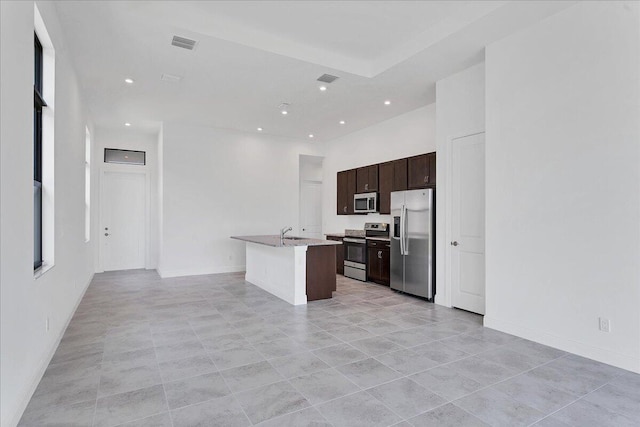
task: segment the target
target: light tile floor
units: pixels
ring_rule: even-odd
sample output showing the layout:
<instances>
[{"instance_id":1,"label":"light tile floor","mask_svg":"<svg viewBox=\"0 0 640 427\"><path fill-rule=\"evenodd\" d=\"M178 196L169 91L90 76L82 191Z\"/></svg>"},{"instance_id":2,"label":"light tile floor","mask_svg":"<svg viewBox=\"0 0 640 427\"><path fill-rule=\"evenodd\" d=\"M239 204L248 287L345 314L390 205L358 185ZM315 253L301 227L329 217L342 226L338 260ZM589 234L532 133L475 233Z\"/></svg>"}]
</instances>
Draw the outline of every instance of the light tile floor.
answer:
<instances>
[{"instance_id":1,"label":"light tile floor","mask_svg":"<svg viewBox=\"0 0 640 427\"><path fill-rule=\"evenodd\" d=\"M21 420L21 426L297 426L530 426L640 426L640 375L632 373L482 327L481 316L437 306L378 285L358 282L339 276L335 298L294 307L244 281L243 274L214 275L161 280L155 272L133 271L96 274Z\"/></svg>"}]
</instances>

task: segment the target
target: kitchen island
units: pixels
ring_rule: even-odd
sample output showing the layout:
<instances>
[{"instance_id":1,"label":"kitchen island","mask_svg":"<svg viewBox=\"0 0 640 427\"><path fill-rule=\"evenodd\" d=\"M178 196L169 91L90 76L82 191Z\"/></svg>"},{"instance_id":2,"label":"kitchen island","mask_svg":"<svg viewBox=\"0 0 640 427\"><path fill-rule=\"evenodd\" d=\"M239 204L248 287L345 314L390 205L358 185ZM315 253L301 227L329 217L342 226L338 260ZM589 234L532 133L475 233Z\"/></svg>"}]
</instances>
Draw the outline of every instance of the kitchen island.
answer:
<instances>
[{"instance_id":1,"label":"kitchen island","mask_svg":"<svg viewBox=\"0 0 640 427\"><path fill-rule=\"evenodd\" d=\"M277 235L261 235L257 236L231 236L232 239L246 241L246 274L245 279L249 282L294 305L300 305L305 304L309 301L331 298L336 288L335 255L335 248L340 242L326 240L295 237L286 237L282 239Z\"/></svg>"}]
</instances>

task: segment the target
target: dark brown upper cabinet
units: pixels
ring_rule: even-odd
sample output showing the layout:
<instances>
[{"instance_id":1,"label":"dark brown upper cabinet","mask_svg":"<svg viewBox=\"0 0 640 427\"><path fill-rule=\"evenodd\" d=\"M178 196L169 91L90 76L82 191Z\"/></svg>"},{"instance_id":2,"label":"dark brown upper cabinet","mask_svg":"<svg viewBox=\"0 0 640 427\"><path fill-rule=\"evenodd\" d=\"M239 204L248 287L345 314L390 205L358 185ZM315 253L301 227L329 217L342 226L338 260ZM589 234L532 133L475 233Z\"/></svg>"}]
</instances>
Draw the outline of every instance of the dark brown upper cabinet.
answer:
<instances>
[{"instance_id":1,"label":"dark brown upper cabinet","mask_svg":"<svg viewBox=\"0 0 640 427\"><path fill-rule=\"evenodd\" d=\"M437 153L433 152L427 154L429 166L429 185L433 187L436 183L436 154Z\"/></svg>"},{"instance_id":2,"label":"dark brown upper cabinet","mask_svg":"<svg viewBox=\"0 0 640 427\"><path fill-rule=\"evenodd\" d=\"M348 215L348 171L337 172L337 215Z\"/></svg>"},{"instance_id":3,"label":"dark brown upper cabinet","mask_svg":"<svg viewBox=\"0 0 640 427\"><path fill-rule=\"evenodd\" d=\"M408 161L407 157L402 159L395 160L391 163L393 163L393 180L392 191L402 191L407 190L408 186L407 185L407 167Z\"/></svg>"},{"instance_id":4,"label":"dark brown upper cabinet","mask_svg":"<svg viewBox=\"0 0 640 427\"><path fill-rule=\"evenodd\" d=\"M393 189L394 179L394 162L387 162L379 164L379 212L382 214L390 214L390 194Z\"/></svg>"},{"instance_id":5,"label":"dark brown upper cabinet","mask_svg":"<svg viewBox=\"0 0 640 427\"><path fill-rule=\"evenodd\" d=\"M390 214L390 193L393 191L402 191L407 190L407 159L405 158L383 163L379 165L379 198L380 204L379 208L381 214Z\"/></svg>"},{"instance_id":6,"label":"dark brown upper cabinet","mask_svg":"<svg viewBox=\"0 0 640 427\"><path fill-rule=\"evenodd\" d=\"M356 179L357 175L356 172L356 168L348 171L347 172L347 214L355 214L354 209L354 196L356 193Z\"/></svg>"},{"instance_id":7,"label":"dark brown upper cabinet","mask_svg":"<svg viewBox=\"0 0 640 427\"><path fill-rule=\"evenodd\" d=\"M354 214L353 198L356 193L379 192L379 213L384 214L390 214L390 193L394 191L435 187L436 179L436 152L405 158L345 171L337 172L337 215Z\"/></svg>"},{"instance_id":8,"label":"dark brown upper cabinet","mask_svg":"<svg viewBox=\"0 0 640 427\"><path fill-rule=\"evenodd\" d=\"M356 192L356 169L342 171L337 173L337 214L340 215L354 214L354 196Z\"/></svg>"},{"instance_id":9,"label":"dark brown upper cabinet","mask_svg":"<svg viewBox=\"0 0 640 427\"><path fill-rule=\"evenodd\" d=\"M408 189L416 189L423 188L435 185L435 153L426 154L408 158Z\"/></svg>"},{"instance_id":10,"label":"dark brown upper cabinet","mask_svg":"<svg viewBox=\"0 0 640 427\"><path fill-rule=\"evenodd\" d=\"M372 165L368 166L362 167L356 170L357 175L356 184L356 193L365 193L369 192L378 191L378 165Z\"/></svg>"}]
</instances>

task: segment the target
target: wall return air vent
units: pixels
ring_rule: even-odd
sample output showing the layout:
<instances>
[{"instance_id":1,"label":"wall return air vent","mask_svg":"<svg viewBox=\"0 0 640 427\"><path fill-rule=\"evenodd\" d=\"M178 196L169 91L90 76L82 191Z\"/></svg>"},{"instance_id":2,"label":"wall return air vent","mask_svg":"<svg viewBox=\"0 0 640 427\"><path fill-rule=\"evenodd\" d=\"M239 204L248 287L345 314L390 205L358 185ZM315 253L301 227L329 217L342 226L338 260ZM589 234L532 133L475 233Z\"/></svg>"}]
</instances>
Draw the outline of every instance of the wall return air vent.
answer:
<instances>
[{"instance_id":1,"label":"wall return air vent","mask_svg":"<svg viewBox=\"0 0 640 427\"><path fill-rule=\"evenodd\" d=\"M195 47L198 41L179 36L175 35L174 34L171 44L174 46L182 48L189 50L193 50Z\"/></svg>"}]
</instances>

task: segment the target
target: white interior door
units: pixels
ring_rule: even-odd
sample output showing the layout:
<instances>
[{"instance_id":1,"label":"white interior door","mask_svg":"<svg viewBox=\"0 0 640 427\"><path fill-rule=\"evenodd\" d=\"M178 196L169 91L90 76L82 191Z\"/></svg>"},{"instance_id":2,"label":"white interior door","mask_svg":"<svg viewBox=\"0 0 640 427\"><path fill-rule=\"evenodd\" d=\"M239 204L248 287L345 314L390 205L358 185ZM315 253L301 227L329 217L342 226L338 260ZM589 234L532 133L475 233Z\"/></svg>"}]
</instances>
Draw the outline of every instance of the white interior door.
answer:
<instances>
[{"instance_id":1,"label":"white interior door","mask_svg":"<svg viewBox=\"0 0 640 427\"><path fill-rule=\"evenodd\" d=\"M146 193L146 179L143 173L111 172L105 171L102 176L101 215L101 250L100 254L102 268L106 271L145 268Z\"/></svg>"},{"instance_id":2,"label":"white interior door","mask_svg":"<svg viewBox=\"0 0 640 427\"><path fill-rule=\"evenodd\" d=\"M300 206L300 217L301 235L305 237L322 239L322 182L303 181L301 185Z\"/></svg>"},{"instance_id":3,"label":"white interior door","mask_svg":"<svg viewBox=\"0 0 640 427\"><path fill-rule=\"evenodd\" d=\"M472 312L485 314L485 166L484 133L452 139L452 196L451 259L452 305Z\"/></svg>"}]
</instances>

